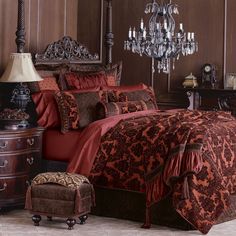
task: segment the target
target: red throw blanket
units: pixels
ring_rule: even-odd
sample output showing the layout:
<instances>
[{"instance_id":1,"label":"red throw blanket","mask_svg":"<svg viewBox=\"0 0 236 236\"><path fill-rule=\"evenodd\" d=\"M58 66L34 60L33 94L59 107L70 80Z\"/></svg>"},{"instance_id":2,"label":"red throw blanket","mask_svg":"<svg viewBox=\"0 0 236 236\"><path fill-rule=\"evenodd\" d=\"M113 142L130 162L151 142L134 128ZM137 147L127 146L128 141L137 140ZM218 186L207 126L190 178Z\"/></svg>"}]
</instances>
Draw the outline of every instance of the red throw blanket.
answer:
<instances>
[{"instance_id":1,"label":"red throw blanket","mask_svg":"<svg viewBox=\"0 0 236 236\"><path fill-rule=\"evenodd\" d=\"M203 233L207 233L220 215L230 205L229 198L230 194L235 194L236 190L236 160L235 155L236 135L236 120L228 113L220 112L180 111L175 113L159 113L140 116L125 119L120 121L101 138L101 143L99 148L90 173L90 181L95 184L105 186L136 191L146 192L148 207L162 199L168 194L172 194L174 207L179 213L197 229Z\"/></svg>"}]
</instances>

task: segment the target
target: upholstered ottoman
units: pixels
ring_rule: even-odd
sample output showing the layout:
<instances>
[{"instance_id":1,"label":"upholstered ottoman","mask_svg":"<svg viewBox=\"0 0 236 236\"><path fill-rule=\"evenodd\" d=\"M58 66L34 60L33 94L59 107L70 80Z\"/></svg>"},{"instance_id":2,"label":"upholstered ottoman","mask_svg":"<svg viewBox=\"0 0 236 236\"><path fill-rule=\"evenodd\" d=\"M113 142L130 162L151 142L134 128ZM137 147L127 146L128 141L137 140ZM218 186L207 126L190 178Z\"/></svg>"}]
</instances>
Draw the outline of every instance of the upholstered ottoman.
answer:
<instances>
[{"instance_id":1,"label":"upholstered ottoman","mask_svg":"<svg viewBox=\"0 0 236 236\"><path fill-rule=\"evenodd\" d=\"M32 215L33 213L32 219L35 226L39 226L39 222L41 221L41 215L47 216L48 220L52 220L52 217L60 217L67 218L66 222L68 226L68 229L73 229L77 216L80 220L80 224L84 224L93 205L95 201L93 186L89 182L87 178L81 175L67 173L61 172L48 172L37 175L33 180L31 185L27 191L25 208L29 210Z\"/></svg>"}]
</instances>

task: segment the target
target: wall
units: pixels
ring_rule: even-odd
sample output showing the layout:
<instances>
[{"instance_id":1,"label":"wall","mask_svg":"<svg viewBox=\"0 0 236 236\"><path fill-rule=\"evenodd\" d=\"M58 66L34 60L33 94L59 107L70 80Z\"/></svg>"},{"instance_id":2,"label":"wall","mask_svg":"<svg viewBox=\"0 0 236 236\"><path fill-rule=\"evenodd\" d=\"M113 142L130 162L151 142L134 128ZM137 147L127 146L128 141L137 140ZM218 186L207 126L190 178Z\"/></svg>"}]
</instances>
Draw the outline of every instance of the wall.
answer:
<instances>
[{"instance_id":1,"label":"wall","mask_svg":"<svg viewBox=\"0 0 236 236\"><path fill-rule=\"evenodd\" d=\"M172 71L169 77L164 74L155 73L155 90L162 105L169 106L187 106L187 100L185 94L179 89L185 76L192 72L200 78L201 68L204 63L214 63L217 67L217 75L220 87L223 87L223 80L225 72L236 72L234 43L236 38L236 28L234 28L236 4L236 0L174 0L179 6L180 15L176 17L176 23L184 22L185 31L194 31L199 44L199 52L191 56L181 58L176 64L176 69ZM27 38L26 51L35 52L41 52L47 44L58 39L64 35L70 35L88 46L92 52L99 52L99 46L100 0L25 0L26 6L26 34ZM130 25L135 26L139 26L140 18L144 16L144 11L145 5L152 0L113 0L113 29L115 36L115 44L113 50L113 61L123 60L123 71L122 84L133 84L141 82L149 83L151 75L151 59L144 56L142 57L123 50L123 43L127 38L128 29ZM7 62L10 52L15 52L15 36L17 11L16 0L0 0L0 72L2 72ZM225 3L227 3L227 10L225 15Z\"/></svg>"}]
</instances>

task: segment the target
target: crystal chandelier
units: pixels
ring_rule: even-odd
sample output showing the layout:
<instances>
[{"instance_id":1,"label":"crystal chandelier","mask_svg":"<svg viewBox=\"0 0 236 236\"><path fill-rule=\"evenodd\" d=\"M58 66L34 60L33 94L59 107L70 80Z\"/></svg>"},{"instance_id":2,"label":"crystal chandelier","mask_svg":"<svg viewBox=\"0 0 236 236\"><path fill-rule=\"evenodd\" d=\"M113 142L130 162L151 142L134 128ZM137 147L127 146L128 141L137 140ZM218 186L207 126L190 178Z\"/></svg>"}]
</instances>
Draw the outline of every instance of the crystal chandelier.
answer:
<instances>
[{"instance_id":1,"label":"crystal chandelier","mask_svg":"<svg viewBox=\"0 0 236 236\"><path fill-rule=\"evenodd\" d=\"M173 69L175 68L175 60L178 60L181 54L185 56L190 55L198 51L198 44L195 40L195 36L194 33L184 33L183 23L180 23L178 32L175 32L175 21L172 14L179 14L177 5L171 3L171 1L167 4L160 4L153 0L153 2L146 5L145 14L152 14L149 20L148 27L145 26L142 18L141 21L140 28L137 32L134 26L133 31L130 26L128 34L128 40L124 42L124 50L130 50L134 53L138 53L140 56L145 55L149 57L153 58L157 60L157 69L159 73L162 71L169 74L172 63Z\"/></svg>"}]
</instances>

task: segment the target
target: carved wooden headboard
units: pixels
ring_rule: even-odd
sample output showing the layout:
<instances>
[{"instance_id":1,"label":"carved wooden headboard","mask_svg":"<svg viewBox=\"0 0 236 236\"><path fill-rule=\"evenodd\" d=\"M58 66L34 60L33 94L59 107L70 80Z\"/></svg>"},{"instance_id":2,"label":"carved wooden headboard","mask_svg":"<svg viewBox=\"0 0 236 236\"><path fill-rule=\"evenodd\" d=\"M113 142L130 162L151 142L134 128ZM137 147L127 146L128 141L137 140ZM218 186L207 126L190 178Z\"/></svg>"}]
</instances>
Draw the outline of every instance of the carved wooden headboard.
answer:
<instances>
[{"instance_id":1,"label":"carved wooden headboard","mask_svg":"<svg viewBox=\"0 0 236 236\"><path fill-rule=\"evenodd\" d=\"M39 64L66 64L70 63L75 64L96 64L98 60L98 54L92 55L86 47L70 37L71 36L65 36L56 42L49 44L43 54L36 54L34 60L36 65ZM108 65L112 64L112 49L114 42L114 36L112 32L112 0L101 0L107 3L106 10L106 25L105 40L104 38L106 53L105 64ZM16 36L17 52L24 52L25 38L25 10L24 0L18 0L18 20Z\"/></svg>"}]
</instances>

